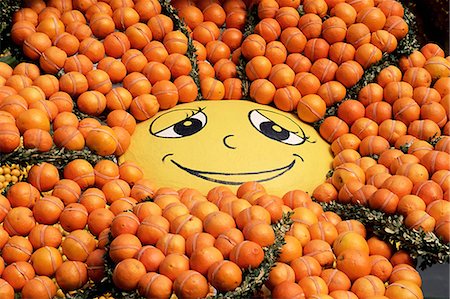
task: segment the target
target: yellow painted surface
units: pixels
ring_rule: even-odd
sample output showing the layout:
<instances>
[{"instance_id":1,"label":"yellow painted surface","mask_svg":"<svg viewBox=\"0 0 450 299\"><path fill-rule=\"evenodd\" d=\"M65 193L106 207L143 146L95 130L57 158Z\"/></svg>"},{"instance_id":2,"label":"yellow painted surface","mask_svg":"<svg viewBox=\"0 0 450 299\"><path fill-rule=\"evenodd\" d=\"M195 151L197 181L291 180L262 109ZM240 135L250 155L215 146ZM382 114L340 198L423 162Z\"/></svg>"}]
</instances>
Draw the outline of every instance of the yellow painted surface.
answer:
<instances>
[{"instance_id":1,"label":"yellow painted surface","mask_svg":"<svg viewBox=\"0 0 450 299\"><path fill-rule=\"evenodd\" d=\"M267 106L248 101L202 101L178 105L170 110L160 112L152 118L138 125L132 137L131 145L125 154L120 157L120 163L127 160L135 161L144 169L145 177L153 181L157 187L169 187L177 189L185 187L195 188L205 194L212 188L222 184L236 190L242 182L257 181L264 185L268 193L280 196L293 189L301 189L311 193L316 186L325 181L325 177L331 166L332 156L328 142L324 141L312 127L300 121L295 115Z\"/></svg>"}]
</instances>

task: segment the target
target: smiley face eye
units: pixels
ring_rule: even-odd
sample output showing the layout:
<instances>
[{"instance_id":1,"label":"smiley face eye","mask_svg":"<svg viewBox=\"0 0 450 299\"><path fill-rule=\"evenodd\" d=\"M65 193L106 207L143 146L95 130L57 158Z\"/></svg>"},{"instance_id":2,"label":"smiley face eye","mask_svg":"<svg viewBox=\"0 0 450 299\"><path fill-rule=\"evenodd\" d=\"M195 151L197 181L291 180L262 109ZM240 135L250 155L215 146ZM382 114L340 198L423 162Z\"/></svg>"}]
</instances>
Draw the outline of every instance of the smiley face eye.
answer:
<instances>
[{"instance_id":1,"label":"smiley face eye","mask_svg":"<svg viewBox=\"0 0 450 299\"><path fill-rule=\"evenodd\" d=\"M207 120L207 116L201 111L199 111L194 114L158 132L154 133L155 136L165 138L179 138L183 137L190 136L198 132L206 126Z\"/></svg>"},{"instance_id":2,"label":"smiley face eye","mask_svg":"<svg viewBox=\"0 0 450 299\"><path fill-rule=\"evenodd\" d=\"M305 143L306 139L302 131L302 138L294 132L287 130L265 116L256 110L252 110L249 114L249 119L252 125L261 133L267 137L280 142L290 145L299 145Z\"/></svg>"}]
</instances>

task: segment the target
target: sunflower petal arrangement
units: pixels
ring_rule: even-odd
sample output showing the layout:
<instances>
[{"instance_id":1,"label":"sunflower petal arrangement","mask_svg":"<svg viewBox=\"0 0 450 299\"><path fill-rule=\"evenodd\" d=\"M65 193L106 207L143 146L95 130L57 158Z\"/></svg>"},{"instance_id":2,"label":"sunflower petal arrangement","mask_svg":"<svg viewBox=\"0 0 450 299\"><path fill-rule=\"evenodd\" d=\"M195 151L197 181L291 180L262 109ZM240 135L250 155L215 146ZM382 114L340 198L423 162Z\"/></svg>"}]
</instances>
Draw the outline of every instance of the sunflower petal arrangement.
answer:
<instances>
[{"instance_id":1,"label":"sunflower petal arrangement","mask_svg":"<svg viewBox=\"0 0 450 299\"><path fill-rule=\"evenodd\" d=\"M450 57L437 43L420 44L417 24L410 6L395 0L52 0L25 0L0 2L0 178L0 298L221 298L423 298L422 279L417 269L450 262Z\"/></svg>"}]
</instances>

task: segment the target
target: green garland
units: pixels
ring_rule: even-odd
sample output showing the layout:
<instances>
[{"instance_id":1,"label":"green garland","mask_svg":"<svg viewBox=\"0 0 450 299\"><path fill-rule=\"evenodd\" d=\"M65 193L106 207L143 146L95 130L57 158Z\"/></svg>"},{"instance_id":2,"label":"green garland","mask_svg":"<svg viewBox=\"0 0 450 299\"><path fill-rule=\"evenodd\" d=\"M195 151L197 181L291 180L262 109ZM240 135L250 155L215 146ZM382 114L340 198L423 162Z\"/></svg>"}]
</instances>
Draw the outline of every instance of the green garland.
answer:
<instances>
[{"instance_id":1,"label":"green garland","mask_svg":"<svg viewBox=\"0 0 450 299\"><path fill-rule=\"evenodd\" d=\"M8 59L1 57L0 61L8 63L14 63L15 58L12 58L18 54L18 51L13 51L13 44L11 39L12 17L15 12L20 8L20 1L12 0L2 0L0 3L0 54L6 54L11 53L13 57L10 57Z\"/></svg>"},{"instance_id":2,"label":"green garland","mask_svg":"<svg viewBox=\"0 0 450 299\"><path fill-rule=\"evenodd\" d=\"M325 211L333 211L345 220L353 219L361 222L366 227L371 230L373 234L384 240L401 249L406 250L415 261L419 256L422 260L419 265L422 270L437 263L441 264L450 262L450 245L446 244L432 232L424 232L421 228L420 230L410 229L404 225L403 216L397 214L389 215L381 211L371 209L360 205L344 204L336 202L332 202L328 203L318 202Z\"/></svg>"},{"instance_id":3,"label":"green garland","mask_svg":"<svg viewBox=\"0 0 450 299\"><path fill-rule=\"evenodd\" d=\"M281 248L285 243L284 236L290 229L293 222L290 216L293 213L283 214L283 219L272 225L276 238L274 244L264 249L265 253L263 262L261 264L258 268L245 270L243 274L244 279L240 286L234 290L224 293L217 293L216 295L207 297L210 299L239 298L249 298L261 289L261 288L268 278L270 271L276 263L281 252Z\"/></svg>"},{"instance_id":4,"label":"green garland","mask_svg":"<svg viewBox=\"0 0 450 299\"><path fill-rule=\"evenodd\" d=\"M87 160L90 164L95 164L101 160L106 159L116 161L116 156L101 156L96 154L87 148L79 151L68 150L64 148L59 148L54 146L47 152L40 152L36 149L27 149L20 147L11 153L2 155L0 155L0 165L7 164L17 164L23 167L38 164L45 162L53 164L60 172L70 162L76 159L82 159Z\"/></svg>"},{"instance_id":5,"label":"green garland","mask_svg":"<svg viewBox=\"0 0 450 299\"><path fill-rule=\"evenodd\" d=\"M206 297L209 299L239 298L248 298L259 290L268 278L270 271L276 263L281 251L281 247L285 244L284 237L287 231L289 231L292 224L291 213L283 214L283 219L272 225L276 238L274 244L264 249L264 260L258 268L245 270L243 274L244 279L240 286L234 290L224 293L219 293ZM66 297L70 299L91 299L109 293L116 299L122 298L133 299L143 298L136 290L131 292L121 291L115 287L112 278L115 265L108 253L110 244L113 238L110 233L108 243L105 247L106 251L104 258L105 276L98 284L90 283L84 288L79 290L73 294L67 294ZM150 197L146 199L152 201Z\"/></svg>"},{"instance_id":6,"label":"green garland","mask_svg":"<svg viewBox=\"0 0 450 299\"><path fill-rule=\"evenodd\" d=\"M104 261L104 265L105 277L98 283L90 283L82 289L77 290L76 292L72 294L70 293L66 294L66 298L71 299L90 299L98 297L104 295L108 293L116 299L144 299L144 297L140 296L137 290L131 292L121 291L115 287L112 278L115 265L109 255L109 250L110 244L113 238L110 232L109 234L109 238L105 248L106 251L103 257Z\"/></svg>"},{"instance_id":7,"label":"green garland","mask_svg":"<svg viewBox=\"0 0 450 299\"><path fill-rule=\"evenodd\" d=\"M249 93L251 83L246 74L245 68L246 68L247 61L242 54L239 57L239 62L236 67L238 77L242 83L241 87L242 93L242 99L246 100L250 100ZM253 33L256 25L259 21L258 14L258 10L256 5L249 8L247 14L246 22L244 27L243 38L244 40L248 36Z\"/></svg>"},{"instance_id":8,"label":"green garland","mask_svg":"<svg viewBox=\"0 0 450 299\"><path fill-rule=\"evenodd\" d=\"M187 37L188 41L188 47L186 55L189 59L191 63L192 69L189 75L192 77L199 91L196 100L202 100L203 98L201 93L198 63L196 51L197 51L193 43L193 40L185 22L178 16L178 12L172 5L170 0L159 0L162 8L162 13L169 16L172 20L174 24L175 29L179 30Z\"/></svg>"},{"instance_id":9,"label":"green garland","mask_svg":"<svg viewBox=\"0 0 450 299\"><path fill-rule=\"evenodd\" d=\"M362 88L375 81L377 76L382 70L391 65L398 66L399 59L404 56L407 56L416 50L420 49L420 44L417 38L417 29L416 20L414 15L409 7L410 4L402 0L404 8L404 19L409 29L407 35L399 41L395 51L391 53L384 53L381 60L377 62L364 71L362 78L353 86L347 89L347 93L343 101L337 103L327 108L325 116L323 119L319 120L312 124L315 129L318 130L326 117L337 115L337 110L340 104L345 101L351 99L357 99L359 93Z\"/></svg>"}]
</instances>

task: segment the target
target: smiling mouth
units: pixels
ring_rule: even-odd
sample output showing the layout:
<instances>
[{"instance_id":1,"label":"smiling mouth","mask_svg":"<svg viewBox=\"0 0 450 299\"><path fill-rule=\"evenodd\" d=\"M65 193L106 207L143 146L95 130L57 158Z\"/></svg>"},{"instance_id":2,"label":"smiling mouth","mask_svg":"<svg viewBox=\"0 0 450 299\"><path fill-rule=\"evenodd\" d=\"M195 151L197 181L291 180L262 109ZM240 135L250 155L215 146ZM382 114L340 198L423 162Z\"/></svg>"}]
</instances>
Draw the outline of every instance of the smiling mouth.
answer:
<instances>
[{"instance_id":1,"label":"smiling mouth","mask_svg":"<svg viewBox=\"0 0 450 299\"><path fill-rule=\"evenodd\" d=\"M185 171L190 174L202 179L220 184L231 185L240 185L246 182L252 181L259 182L263 182L271 180L276 178L282 175L292 169L296 163L295 159L287 165L282 167L268 170L247 172L220 172L204 171L188 168L171 159L169 160L179 168ZM163 157L162 162L168 157L174 154L168 154ZM299 155L293 154L302 160L303 160Z\"/></svg>"}]
</instances>

